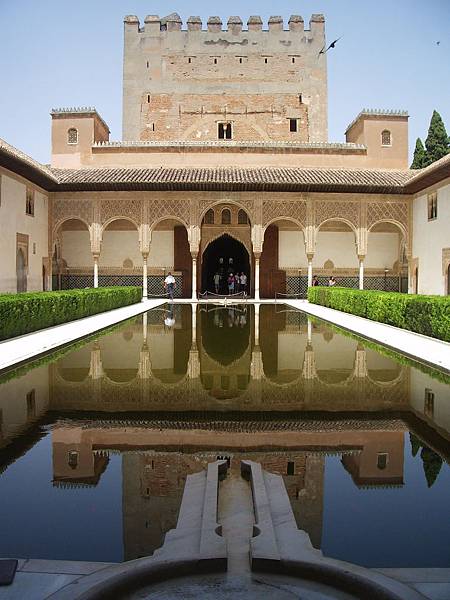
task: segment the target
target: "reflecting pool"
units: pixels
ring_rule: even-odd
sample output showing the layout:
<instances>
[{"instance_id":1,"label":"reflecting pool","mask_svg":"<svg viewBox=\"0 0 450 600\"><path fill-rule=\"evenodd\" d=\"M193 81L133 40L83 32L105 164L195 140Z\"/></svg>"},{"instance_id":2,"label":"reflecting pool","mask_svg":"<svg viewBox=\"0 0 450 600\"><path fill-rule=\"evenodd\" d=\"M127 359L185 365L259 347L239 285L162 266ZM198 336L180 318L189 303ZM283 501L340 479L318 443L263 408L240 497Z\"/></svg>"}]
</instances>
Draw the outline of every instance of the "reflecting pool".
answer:
<instances>
[{"instance_id":1,"label":"reflecting pool","mask_svg":"<svg viewBox=\"0 0 450 600\"><path fill-rule=\"evenodd\" d=\"M414 366L373 345L366 343L283 305L182 305L160 307L0 379L0 556L109 561L121 561L151 554L163 543L165 533L175 526L187 475L202 470L219 456L228 458L232 472L238 472L241 459L258 460L266 470L283 476L298 526L308 532L315 547L330 556L369 566L450 567L450 387L444 375Z\"/></svg>"}]
</instances>

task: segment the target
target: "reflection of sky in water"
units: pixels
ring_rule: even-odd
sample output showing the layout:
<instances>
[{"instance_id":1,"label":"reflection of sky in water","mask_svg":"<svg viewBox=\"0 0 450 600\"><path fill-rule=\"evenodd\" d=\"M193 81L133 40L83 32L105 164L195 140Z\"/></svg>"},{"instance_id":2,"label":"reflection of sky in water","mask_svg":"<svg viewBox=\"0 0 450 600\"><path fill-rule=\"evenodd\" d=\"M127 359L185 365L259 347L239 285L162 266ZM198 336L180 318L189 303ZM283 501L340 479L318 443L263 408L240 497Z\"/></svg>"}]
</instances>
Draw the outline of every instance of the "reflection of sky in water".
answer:
<instances>
[{"instance_id":1,"label":"reflection of sky in water","mask_svg":"<svg viewBox=\"0 0 450 600\"><path fill-rule=\"evenodd\" d=\"M450 470L447 464L443 464L438 476L432 486L428 487L420 454L412 457L409 435L405 435L404 466L404 483L403 487L358 488L344 471L338 457L328 457L326 461L323 524L322 550L327 555L368 566L389 567L394 565L398 567L448 567L450 563Z\"/></svg>"},{"instance_id":2,"label":"reflection of sky in water","mask_svg":"<svg viewBox=\"0 0 450 600\"><path fill-rule=\"evenodd\" d=\"M406 367L319 322L309 323L302 313L284 310L282 306L261 306L259 315L251 305L224 307L209 306L193 312L190 305L166 305L68 352L56 362L45 364L0 386L1 433L0 442L0 498L0 556L31 557L118 561L153 552L162 542L165 532L175 525L186 475L197 471L226 451L236 464L255 450L254 431L264 451L252 457L269 470L283 475L297 522L309 532L314 543L330 555L371 566L450 566L450 468L438 455L449 457L450 387L418 370ZM177 454L182 435L191 452ZM39 436L39 424L50 423L51 433ZM202 430L203 449L196 451L199 426ZM408 428L415 433L413 458Z\"/></svg>"}]
</instances>

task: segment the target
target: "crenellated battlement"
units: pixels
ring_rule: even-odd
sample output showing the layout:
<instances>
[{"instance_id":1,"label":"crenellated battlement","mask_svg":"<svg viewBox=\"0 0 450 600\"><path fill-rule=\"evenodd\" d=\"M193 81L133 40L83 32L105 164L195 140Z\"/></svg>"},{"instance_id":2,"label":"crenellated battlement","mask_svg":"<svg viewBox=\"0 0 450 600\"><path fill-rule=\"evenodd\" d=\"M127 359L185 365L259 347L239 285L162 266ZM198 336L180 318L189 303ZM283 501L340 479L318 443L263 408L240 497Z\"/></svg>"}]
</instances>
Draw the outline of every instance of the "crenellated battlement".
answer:
<instances>
[{"instance_id":1,"label":"crenellated battlement","mask_svg":"<svg viewBox=\"0 0 450 600\"><path fill-rule=\"evenodd\" d=\"M156 15L147 15L144 20L144 24L142 28L139 19L136 15L127 15L124 19L125 27L140 33L155 35L159 32L167 32L178 31L214 33L222 32L235 34L260 31L273 33L277 32L292 31L297 33L306 31L323 30L325 19L323 14L312 14L309 23L309 29L304 30L304 19L299 15L291 15L286 24L288 28L285 28L285 22L282 16L271 16L268 21L266 30L262 19L259 15L253 15L249 17L244 29L244 22L240 16L230 16L225 25L219 16L210 16L207 20L204 27L202 19L198 16L191 16L187 19L185 28L183 28L183 21L178 13L173 13L165 17L160 17Z\"/></svg>"}]
</instances>

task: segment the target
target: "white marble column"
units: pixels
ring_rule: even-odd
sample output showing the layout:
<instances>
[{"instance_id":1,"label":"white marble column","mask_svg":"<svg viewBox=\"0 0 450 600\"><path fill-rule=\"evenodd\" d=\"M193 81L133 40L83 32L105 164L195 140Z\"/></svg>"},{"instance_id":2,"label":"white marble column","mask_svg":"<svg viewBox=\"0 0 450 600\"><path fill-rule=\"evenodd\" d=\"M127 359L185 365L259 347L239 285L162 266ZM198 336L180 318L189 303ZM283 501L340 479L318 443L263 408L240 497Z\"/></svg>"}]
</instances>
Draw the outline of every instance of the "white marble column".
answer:
<instances>
[{"instance_id":1,"label":"white marble column","mask_svg":"<svg viewBox=\"0 0 450 600\"><path fill-rule=\"evenodd\" d=\"M255 300L258 301L260 300L260 258L259 256L255 256L255 275L254 294Z\"/></svg>"},{"instance_id":2,"label":"white marble column","mask_svg":"<svg viewBox=\"0 0 450 600\"><path fill-rule=\"evenodd\" d=\"M94 263L94 274L93 272L94 278L94 288L98 288L98 263L99 255L95 254L93 255Z\"/></svg>"},{"instance_id":3,"label":"white marble column","mask_svg":"<svg viewBox=\"0 0 450 600\"><path fill-rule=\"evenodd\" d=\"M312 286L313 272L312 267L312 263L313 255L308 254L308 287Z\"/></svg>"},{"instance_id":4,"label":"white marble column","mask_svg":"<svg viewBox=\"0 0 450 600\"><path fill-rule=\"evenodd\" d=\"M143 254L143 284L142 301L143 301L147 300L148 296L148 291L147 276L148 272L147 263L147 254Z\"/></svg>"},{"instance_id":5,"label":"white marble column","mask_svg":"<svg viewBox=\"0 0 450 600\"><path fill-rule=\"evenodd\" d=\"M192 300L197 300L197 255L192 255L192 297L191 295Z\"/></svg>"},{"instance_id":6,"label":"white marble column","mask_svg":"<svg viewBox=\"0 0 450 600\"><path fill-rule=\"evenodd\" d=\"M359 259L359 289L362 290L364 289L364 259L365 258L361 257Z\"/></svg>"},{"instance_id":7,"label":"white marble column","mask_svg":"<svg viewBox=\"0 0 450 600\"><path fill-rule=\"evenodd\" d=\"M191 343L193 348L196 347L197 327L197 307L196 305L192 305L192 321L191 319L192 327L192 338Z\"/></svg>"},{"instance_id":8,"label":"white marble column","mask_svg":"<svg viewBox=\"0 0 450 600\"><path fill-rule=\"evenodd\" d=\"M310 318L308 318L307 323L307 339L308 345L312 343L312 322Z\"/></svg>"},{"instance_id":9,"label":"white marble column","mask_svg":"<svg viewBox=\"0 0 450 600\"><path fill-rule=\"evenodd\" d=\"M143 343L145 344L147 343L148 327L148 316L146 312L144 313L143 314Z\"/></svg>"},{"instance_id":10,"label":"white marble column","mask_svg":"<svg viewBox=\"0 0 450 600\"><path fill-rule=\"evenodd\" d=\"M259 340L260 318L260 305L256 304L254 308L255 312L254 313L254 344L255 346L259 346Z\"/></svg>"}]
</instances>

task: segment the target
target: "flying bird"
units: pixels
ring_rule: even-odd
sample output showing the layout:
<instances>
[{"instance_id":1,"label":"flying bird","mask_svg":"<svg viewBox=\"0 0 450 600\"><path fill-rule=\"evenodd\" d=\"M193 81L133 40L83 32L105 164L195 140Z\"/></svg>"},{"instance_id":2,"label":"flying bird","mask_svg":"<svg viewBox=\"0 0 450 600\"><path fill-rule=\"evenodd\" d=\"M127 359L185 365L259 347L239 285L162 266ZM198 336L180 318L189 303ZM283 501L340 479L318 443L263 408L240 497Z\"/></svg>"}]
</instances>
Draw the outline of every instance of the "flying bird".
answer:
<instances>
[{"instance_id":1,"label":"flying bird","mask_svg":"<svg viewBox=\"0 0 450 600\"><path fill-rule=\"evenodd\" d=\"M330 43L328 47L327 48L325 44L323 47L320 51L318 55L319 56L322 54L324 54L329 51L328 50L332 48L334 49L336 44L341 38L342 36L338 38L331 43Z\"/></svg>"}]
</instances>

